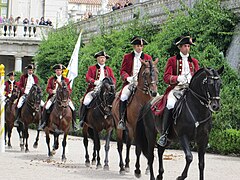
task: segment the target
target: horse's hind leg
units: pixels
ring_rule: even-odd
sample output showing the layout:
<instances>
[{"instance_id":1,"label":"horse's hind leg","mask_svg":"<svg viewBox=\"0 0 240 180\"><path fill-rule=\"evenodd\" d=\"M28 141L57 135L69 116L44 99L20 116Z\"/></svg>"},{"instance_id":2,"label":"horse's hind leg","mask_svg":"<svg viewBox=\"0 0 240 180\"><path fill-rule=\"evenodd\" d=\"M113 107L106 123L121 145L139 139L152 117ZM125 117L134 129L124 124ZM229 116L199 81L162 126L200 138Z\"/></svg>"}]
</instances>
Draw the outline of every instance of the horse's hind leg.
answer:
<instances>
[{"instance_id":1,"label":"horse's hind leg","mask_svg":"<svg viewBox=\"0 0 240 180\"><path fill-rule=\"evenodd\" d=\"M28 143L29 134L28 131L28 127L26 127L24 131L24 138L26 142L25 143L25 151L26 153L29 152Z\"/></svg>"},{"instance_id":2,"label":"horse's hind leg","mask_svg":"<svg viewBox=\"0 0 240 180\"><path fill-rule=\"evenodd\" d=\"M63 148L62 159L63 162L66 162L65 150L67 142L66 141L67 137L67 133L65 133L64 136L62 143Z\"/></svg>"},{"instance_id":3,"label":"horse's hind leg","mask_svg":"<svg viewBox=\"0 0 240 180\"><path fill-rule=\"evenodd\" d=\"M109 130L106 136L105 150L105 154L104 167L105 170L109 170L109 165L108 164L109 160L108 159L108 155L110 147L110 139L112 134L112 130L113 129Z\"/></svg>"},{"instance_id":4,"label":"horse's hind leg","mask_svg":"<svg viewBox=\"0 0 240 180\"><path fill-rule=\"evenodd\" d=\"M122 134L123 134L121 130L118 130L117 133L117 147L119 155L120 161L119 163L120 171L119 170L120 174L124 174L125 172L125 170L123 160L122 153L123 145L123 141Z\"/></svg>"},{"instance_id":5,"label":"horse's hind leg","mask_svg":"<svg viewBox=\"0 0 240 180\"><path fill-rule=\"evenodd\" d=\"M135 168L136 168L134 172L136 177L139 178L141 177L140 162L141 148L139 145L136 145L135 149L136 159Z\"/></svg>"},{"instance_id":6,"label":"horse's hind leg","mask_svg":"<svg viewBox=\"0 0 240 180\"><path fill-rule=\"evenodd\" d=\"M38 130L37 129L37 134L33 147L36 148L38 147L38 143L40 131Z\"/></svg>"},{"instance_id":7,"label":"horse's hind leg","mask_svg":"<svg viewBox=\"0 0 240 180\"><path fill-rule=\"evenodd\" d=\"M11 141L12 128L10 126L8 129L8 145L7 143L8 147L8 148L12 148Z\"/></svg>"},{"instance_id":8,"label":"horse's hind leg","mask_svg":"<svg viewBox=\"0 0 240 180\"><path fill-rule=\"evenodd\" d=\"M186 135L182 135L184 136L180 137L180 142L182 146L183 150L185 154L186 162L186 164L181 176L178 177L177 180L184 180L187 176L188 170L191 163L193 159L193 158L189 145L189 141L187 136Z\"/></svg>"}]
</instances>

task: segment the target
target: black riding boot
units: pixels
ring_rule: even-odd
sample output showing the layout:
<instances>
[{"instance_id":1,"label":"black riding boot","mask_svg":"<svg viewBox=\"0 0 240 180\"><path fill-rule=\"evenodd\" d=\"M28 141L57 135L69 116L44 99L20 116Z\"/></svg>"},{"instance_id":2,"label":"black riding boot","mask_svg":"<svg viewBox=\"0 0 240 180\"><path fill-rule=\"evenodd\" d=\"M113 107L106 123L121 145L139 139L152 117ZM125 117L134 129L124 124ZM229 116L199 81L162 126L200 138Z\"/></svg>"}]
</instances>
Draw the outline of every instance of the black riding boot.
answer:
<instances>
[{"instance_id":1,"label":"black riding boot","mask_svg":"<svg viewBox=\"0 0 240 180\"><path fill-rule=\"evenodd\" d=\"M20 116L21 108L17 108L16 111L15 119L14 124L15 127L18 127L19 125L19 120Z\"/></svg>"},{"instance_id":2,"label":"black riding boot","mask_svg":"<svg viewBox=\"0 0 240 180\"><path fill-rule=\"evenodd\" d=\"M83 104L82 103L80 114L80 127L83 127L85 121L85 117L87 113L87 106Z\"/></svg>"},{"instance_id":3,"label":"black riding boot","mask_svg":"<svg viewBox=\"0 0 240 180\"><path fill-rule=\"evenodd\" d=\"M163 121L163 128L162 126L163 130L162 133L163 133L159 139L157 143L161 146L164 147L166 146L167 142L167 137L169 128L172 124L172 119L174 118L170 117L171 113L171 109L170 111L166 106L163 113L162 123Z\"/></svg>"},{"instance_id":4,"label":"black riding boot","mask_svg":"<svg viewBox=\"0 0 240 180\"><path fill-rule=\"evenodd\" d=\"M43 112L41 122L41 124L38 128L39 131L43 130L46 126L47 125L47 121L49 117L50 113L48 112L49 110L44 109Z\"/></svg>"},{"instance_id":5,"label":"black riding boot","mask_svg":"<svg viewBox=\"0 0 240 180\"><path fill-rule=\"evenodd\" d=\"M119 108L119 116L120 120L117 127L119 129L124 130L126 129L125 114L126 109L127 105L127 100L125 101L121 101L120 99Z\"/></svg>"},{"instance_id":6,"label":"black riding boot","mask_svg":"<svg viewBox=\"0 0 240 180\"><path fill-rule=\"evenodd\" d=\"M72 109L72 127L73 131L79 130L78 129L78 128L76 124L76 111L75 110L73 111Z\"/></svg>"}]
</instances>

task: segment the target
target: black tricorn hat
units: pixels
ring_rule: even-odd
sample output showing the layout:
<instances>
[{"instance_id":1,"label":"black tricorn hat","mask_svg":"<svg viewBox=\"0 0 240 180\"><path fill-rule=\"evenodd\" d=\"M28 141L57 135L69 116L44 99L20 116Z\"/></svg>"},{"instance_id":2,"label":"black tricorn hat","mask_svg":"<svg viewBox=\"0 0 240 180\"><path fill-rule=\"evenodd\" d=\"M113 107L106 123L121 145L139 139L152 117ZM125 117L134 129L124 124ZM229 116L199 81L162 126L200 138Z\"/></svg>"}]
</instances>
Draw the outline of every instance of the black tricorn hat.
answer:
<instances>
[{"instance_id":1,"label":"black tricorn hat","mask_svg":"<svg viewBox=\"0 0 240 180\"><path fill-rule=\"evenodd\" d=\"M12 76L16 76L16 74L12 71L8 73L7 76L10 76L8 77Z\"/></svg>"},{"instance_id":2,"label":"black tricorn hat","mask_svg":"<svg viewBox=\"0 0 240 180\"><path fill-rule=\"evenodd\" d=\"M96 53L95 52L94 58L96 58L100 56L105 56L107 60L108 59L111 57L104 52L105 51L101 51Z\"/></svg>"},{"instance_id":3,"label":"black tricorn hat","mask_svg":"<svg viewBox=\"0 0 240 180\"><path fill-rule=\"evenodd\" d=\"M146 45L149 43L147 41L140 36L134 36L131 40L131 44L134 45Z\"/></svg>"},{"instance_id":4,"label":"black tricorn hat","mask_svg":"<svg viewBox=\"0 0 240 180\"><path fill-rule=\"evenodd\" d=\"M195 46L194 42L195 40L194 38L194 40L189 36L181 36L177 38L174 40L174 45L179 46L177 45L189 44Z\"/></svg>"},{"instance_id":5,"label":"black tricorn hat","mask_svg":"<svg viewBox=\"0 0 240 180\"><path fill-rule=\"evenodd\" d=\"M55 71L57 69L61 69L62 70L67 68L63 65L61 64L56 64L52 67Z\"/></svg>"},{"instance_id":6,"label":"black tricorn hat","mask_svg":"<svg viewBox=\"0 0 240 180\"><path fill-rule=\"evenodd\" d=\"M33 64L29 64L24 68L26 69L30 69L34 70L35 69Z\"/></svg>"}]
</instances>

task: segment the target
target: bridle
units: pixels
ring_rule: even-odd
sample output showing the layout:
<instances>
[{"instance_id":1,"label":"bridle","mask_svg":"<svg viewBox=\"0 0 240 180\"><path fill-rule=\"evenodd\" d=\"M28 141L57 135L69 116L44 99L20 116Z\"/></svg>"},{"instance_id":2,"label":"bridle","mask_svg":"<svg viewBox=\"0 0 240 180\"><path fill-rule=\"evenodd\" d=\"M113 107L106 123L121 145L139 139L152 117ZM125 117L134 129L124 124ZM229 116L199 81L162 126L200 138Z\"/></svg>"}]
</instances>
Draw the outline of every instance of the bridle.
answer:
<instances>
[{"instance_id":1,"label":"bridle","mask_svg":"<svg viewBox=\"0 0 240 180\"><path fill-rule=\"evenodd\" d=\"M33 112L33 116L40 111L40 107L41 99L42 95L40 90L38 86L34 85L32 86L35 86L31 88L31 89L29 93L26 98L27 98L26 102L28 106L28 108L30 108ZM32 88L36 88L34 89L32 89Z\"/></svg>"},{"instance_id":2,"label":"bridle","mask_svg":"<svg viewBox=\"0 0 240 180\"><path fill-rule=\"evenodd\" d=\"M64 84L60 89L60 85L57 90L56 101L57 106L63 108L67 108L69 103L69 92L67 88L67 86L66 88ZM64 93L67 93L67 96L65 96L66 94Z\"/></svg>"}]
</instances>

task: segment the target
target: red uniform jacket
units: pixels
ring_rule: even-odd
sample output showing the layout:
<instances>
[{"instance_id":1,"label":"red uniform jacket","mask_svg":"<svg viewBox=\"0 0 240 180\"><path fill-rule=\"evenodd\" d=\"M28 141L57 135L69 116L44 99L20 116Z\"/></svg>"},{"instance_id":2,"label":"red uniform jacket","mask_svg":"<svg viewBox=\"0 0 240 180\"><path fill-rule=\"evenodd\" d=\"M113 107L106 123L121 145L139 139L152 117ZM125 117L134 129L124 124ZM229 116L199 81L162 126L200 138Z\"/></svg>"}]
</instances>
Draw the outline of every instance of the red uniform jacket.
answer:
<instances>
[{"instance_id":1,"label":"red uniform jacket","mask_svg":"<svg viewBox=\"0 0 240 180\"><path fill-rule=\"evenodd\" d=\"M8 94L11 94L14 87L9 87L11 86L11 82L9 80L5 82L5 87L4 92L5 90L5 96L8 96ZM15 81L13 83L14 86L19 86L19 83Z\"/></svg>"},{"instance_id":2,"label":"red uniform jacket","mask_svg":"<svg viewBox=\"0 0 240 180\"><path fill-rule=\"evenodd\" d=\"M55 90L57 81L57 77L55 76L54 76L50 78L49 77L46 90L49 95L48 98L49 100L53 95L53 90ZM68 86L68 89L71 95L72 89L70 87L69 79L65 77L62 76L62 80L64 80Z\"/></svg>"},{"instance_id":3,"label":"red uniform jacket","mask_svg":"<svg viewBox=\"0 0 240 180\"><path fill-rule=\"evenodd\" d=\"M166 105L167 99L167 97L169 93L178 83L177 78L179 74L180 76L182 69L182 59L180 55L180 54L177 55L169 58L166 65L163 79L166 84L170 84L169 85L164 94L162 99L158 102L152 105L152 110L154 111L155 115L162 115L164 109ZM193 76L195 72L196 72L200 69L199 68L198 60L189 56L188 61L191 74Z\"/></svg>"},{"instance_id":4,"label":"red uniform jacket","mask_svg":"<svg viewBox=\"0 0 240 180\"><path fill-rule=\"evenodd\" d=\"M29 74L23 74L20 78L19 85L19 89L20 89L22 94L24 94L25 89L27 81L28 75ZM38 84L38 77L37 76L33 74L33 77L35 84Z\"/></svg>"},{"instance_id":5,"label":"red uniform jacket","mask_svg":"<svg viewBox=\"0 0 240 180\"><path fill-rule=\"evenodd\" d=\"M88 71L86 75L86 81L88 84L87 92L88 92L94 89L95 85L94 84L95 80L98 80L100 76L100 67L97 63L96 65L92 66L91 65L88 69ZM112 79L114 84L116 84L116 77L115 79L113 71L110 67L106 66L104 68L105 77L111 77Z\"/></svg>"},{"instance_id":6,"label":"red uniform jacket","mask_svg":"<svg viewBox=\"0 0 240 180\"><path fill-rule=\"evenodd\" d=\"M126 54L125 54L123 58L122 65L120 71L120 75L122 79L124 82L123 87L128 84L127 79L126 81L127 77L134 75L133 74L133 70L134 56L134 52ZM150 55L142 53L140 58L143 60L152 60L152 57Z\"/></svg>"}]
</instances>

